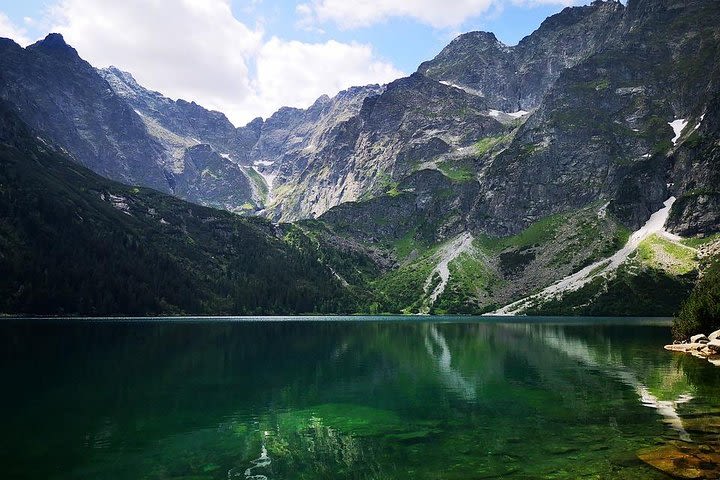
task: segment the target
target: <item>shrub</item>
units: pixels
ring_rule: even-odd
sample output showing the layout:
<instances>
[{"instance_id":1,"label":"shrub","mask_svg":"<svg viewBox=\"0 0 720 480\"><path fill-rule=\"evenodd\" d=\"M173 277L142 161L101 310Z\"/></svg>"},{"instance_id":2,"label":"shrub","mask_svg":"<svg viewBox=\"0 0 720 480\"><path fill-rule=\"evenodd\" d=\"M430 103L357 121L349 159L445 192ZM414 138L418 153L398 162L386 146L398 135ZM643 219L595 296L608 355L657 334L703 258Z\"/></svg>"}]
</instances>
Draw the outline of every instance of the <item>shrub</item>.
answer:
<instances>
[{"instance_id":1,"label":"shrub","mask_svg":"<svg viewBox=\"0 0 720 480\"><path fill-rule=\"evenodd\" d=\"M700 333L708 334L715 330L720 329L720 257L716 257L709 266L689 297L683 304L673 323L673 337L678 340L684 340L695 334Z\"/></svg>"}]
</instances>

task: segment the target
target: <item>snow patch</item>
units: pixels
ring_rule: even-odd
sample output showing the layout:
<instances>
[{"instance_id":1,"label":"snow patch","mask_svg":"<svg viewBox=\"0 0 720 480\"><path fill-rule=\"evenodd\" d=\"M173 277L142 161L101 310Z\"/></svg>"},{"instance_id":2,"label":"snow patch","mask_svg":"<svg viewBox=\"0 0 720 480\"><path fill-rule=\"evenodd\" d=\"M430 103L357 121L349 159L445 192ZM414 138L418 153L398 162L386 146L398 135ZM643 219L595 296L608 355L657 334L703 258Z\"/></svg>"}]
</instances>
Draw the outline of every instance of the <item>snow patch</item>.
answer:
<instances>
[{"instance_id":1,"label":"snow patch","mask_svg":"<svg viewBox=\"0 0 720 480\"><path fill-rule=\"evenodd\" d=\"M610 257L596 262L573 274L566 277L547 287L540 292L512 303L494 312L493 315L515 315L528 306L535 300L554 298L564 293L580 289L598 275L607 276L625 262L631 253L635 251L642 241L654 234L663 234L665 225L672 206L677 198L671 197L664 202L664 207L652 214L644 226L633 233L624 247ZM601 271L596 274L590 274L597 270Z\"/></svg>"},{"instance_id":2,"label":"snow patch","mask_svg":"<svg viewBox=\"0 0 720 480\"><path fill-rule=\"evenodd\" d=\"M684 119L677 119L673 121L668 123L672 128L674 132L675 136L672 140L673 145L677 145L677 143L680 137L682 132L687 125L688 122Z\"/></svg>"},{"instance_id":3,"label":"snow patch","mask_svg":"<svg viewBox=\"0 0 720 480\"><path fill-rule=\"evenodd\" d=\"M274 164L275 163L274 161L262 160L257 160L255 161L254 161L253 165L258 166L270 166Z\"/></svg>"},{"instance_id":4,"label":"snow patch","mask_svg":"<svg viewBox=\"0 0 720 480\"><path fill-rule=\"evenodd\" d=\"M522 110L519 110L515 112L505 112L498 110L492 109L488 111L488 115L492 117L497 118L506 116L515 119L520 118L529 114L530 112Z\"/></svg>"},{"instance_id":5,"label":"snow patch","mask_svg":"<svg viewBox=\"0 0 720 480\"><path fill-rule=\"evenodd\" d=\"M508 113L506 114L510 116L510 117L517 118L519 118L529 114L529 112L522 110L517 110L519 111Z\"/></svg>"},{"instance_id":6,"label":"snow patch","mask_svg":"<svg viewBox=\"0 0 720 480\"><path fill-rule=\"evenodd\" d=\"M438 82L440 83L447 86L448 86L461 90L472 95L478 96L482 96L482 92L478 90L472 89L472 88L456 84L453 83L448 81L442 81L442 80Z\"/></svg>"}]
</instances>

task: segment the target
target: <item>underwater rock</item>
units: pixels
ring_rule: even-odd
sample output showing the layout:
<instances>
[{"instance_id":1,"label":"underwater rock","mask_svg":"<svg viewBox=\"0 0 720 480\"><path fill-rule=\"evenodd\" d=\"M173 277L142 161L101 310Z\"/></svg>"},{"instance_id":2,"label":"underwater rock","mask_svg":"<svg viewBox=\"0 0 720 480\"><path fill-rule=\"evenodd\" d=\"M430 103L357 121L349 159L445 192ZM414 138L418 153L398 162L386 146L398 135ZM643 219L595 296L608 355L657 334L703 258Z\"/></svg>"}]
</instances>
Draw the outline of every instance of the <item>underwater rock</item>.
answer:
<instances>
[{"instance_id":1,"label":"underwater rock","mask_svg":"<svg viewBox=\"0 0 720 480\"><path fill-rule=\"evenodd\" d=\"M660 447L642 450L637 455L639 459L651 466L675 478L688 479L705 479L720 478L720 452L711 446L703 445L671 444Z\"/></svg>"}]
</instances>

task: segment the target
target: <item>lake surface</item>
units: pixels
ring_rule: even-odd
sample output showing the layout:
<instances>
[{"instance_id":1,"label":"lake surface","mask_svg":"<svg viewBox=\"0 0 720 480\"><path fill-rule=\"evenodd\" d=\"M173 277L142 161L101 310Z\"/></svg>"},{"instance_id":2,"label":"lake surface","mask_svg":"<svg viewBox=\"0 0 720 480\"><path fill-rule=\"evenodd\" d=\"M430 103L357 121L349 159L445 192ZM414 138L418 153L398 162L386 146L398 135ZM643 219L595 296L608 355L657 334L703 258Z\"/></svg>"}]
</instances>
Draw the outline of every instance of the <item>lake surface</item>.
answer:
<instances>
[{"instance_id":1,"label":"lake surface","mask_svg":"<svg viewBox=\"0 0 720 480\"><path fill-rule=\"evenodd\" d=\"M0 432L0 459L5 479L269 479L418 479L555 478L659 479L668 477L638 459L638 453L679 445L700 445L715 452L720 430L720 369L696 358L666 352L661 347L670 340L669 321L625 319L505 319L456 317L410 318L316 317L299 321L295 319L195 319L152 321L88 320L3 320L0 324L3 426Z\"/></svg>"}]
</instances>

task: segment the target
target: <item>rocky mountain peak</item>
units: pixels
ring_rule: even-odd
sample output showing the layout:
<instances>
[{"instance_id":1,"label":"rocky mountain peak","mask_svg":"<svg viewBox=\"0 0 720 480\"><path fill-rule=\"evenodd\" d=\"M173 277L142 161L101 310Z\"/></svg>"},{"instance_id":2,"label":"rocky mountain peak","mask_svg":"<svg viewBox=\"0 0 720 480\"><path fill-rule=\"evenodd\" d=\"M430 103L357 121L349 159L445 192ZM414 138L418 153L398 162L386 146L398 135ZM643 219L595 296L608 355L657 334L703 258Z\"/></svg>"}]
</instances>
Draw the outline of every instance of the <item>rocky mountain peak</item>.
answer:
<instances>
[{"instance_id":1,"label":"rocky mountain peak","mask_svg":"<svg viewBox=\"0 0 720 480\"><path fill-rule=\"evenodd\" d=\"M44 39L37 42L28 47L30 49L43 51L60 53L58 52L68 53L79 57L76 50L74 48L67 44L61 33L49 33Z\"/></svg>"},{"instance_id":2,"label":"rocky mountain peak","mask_svg":"<svg viewBox=\"0 0 720 480\"><path fill-rule=\"evenodd\" d=\"M264 122L263 118L261 117L256 117L247 124L244 128L250 130L250 131L254 131L259 133L261 129Z\"/></svg>"},{"instance_id":3,"label":"rocky mountain peak","mask_svg":"<svg viewBox=\"0 0 720 480\"><path fill-rule=\"evenodd\" d=\"M537 31L525 38L529 38L540 33L570 27L585 20L590 16L597 15L605 15L623 11L625 7L619 1L613 0L596 0L589 5L567 7L558 13L551 16L543 21Z\"/></svg>"},{"instance_id":4,"label":"rocky mountain peak","mask_svg":"<svg viewBox=\"0 0 720 480\"><path fill-rule=\"evenodd\" d=\"M98 70L98 73L110 84L114 91L126 97L139 95L142 88L131 74L120 69L114 66L110 66L110 67Z\"/></svg>"},{"instance_id":5,"label":"rocky mountain peak","mask_svg":"<svg viewBox=\"0 0 720 480\"><path fill-rule=\"evenodd\" d=\"M480 43L480 44L484 43L489 45L493 45L498 43L503 44L497 38L494 33L490 32L482 31L473 31L471 32L464 33L454 38L449 45L457 46L464 43L474 43L472 44Z\"/></svg>"},{"instance_id":6,"label":"rocky mountain peak","mask_svg":"<svg viewBox=\"0 0 720 480\"><path fill-rule=\"evenodd\" d=\"M0 51L7 49L15 48L16 49L20 49L23 47L21 47L13 40L9 38L6 38L0 37Z\"/></svg>"},{"instance_id":7,"label":"rocky mountain peak","mask_svg":"<svg viewBox=\"0 0 720 480\"><path fill-rule=\"evenodd\" d=\"M539 105L544 95L550 88L563 70L580 62L599 47L620 18L624 7L614 0L600 1L588 6L567 8L545 20L537 30L513 47L506 46L490 32L472 32L458 36L432 60L420 65L418 72L441 82L462 88L467 92L485 97L491 108L507 112L533 109Z\"/></svg>"}]
</instances>

